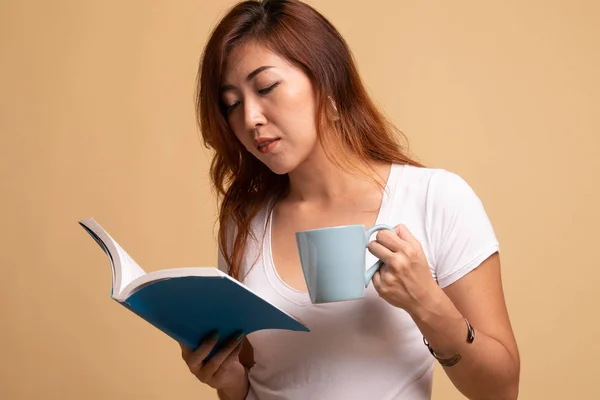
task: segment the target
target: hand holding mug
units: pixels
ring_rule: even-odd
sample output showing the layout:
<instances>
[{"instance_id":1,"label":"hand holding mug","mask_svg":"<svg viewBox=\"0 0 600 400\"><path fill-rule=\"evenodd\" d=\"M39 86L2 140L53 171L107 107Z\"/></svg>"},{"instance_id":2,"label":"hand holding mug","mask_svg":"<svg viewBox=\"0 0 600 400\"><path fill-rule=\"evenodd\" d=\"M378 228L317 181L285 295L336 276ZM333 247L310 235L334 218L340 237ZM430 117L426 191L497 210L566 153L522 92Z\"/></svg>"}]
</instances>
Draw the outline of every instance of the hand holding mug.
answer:
<instances>
[{"instance_id":1,"label":"hand holding mug","mask_svg":"<svg viewBox=\"0 0 600 400\"><path fill-rule=\"evenodd\" d=\"M373 283L374 287L382 298L392 305L403 309L410 313L426 303L439 288L432 276L428 263L421 245L418 241L404 225L399 225L394 228L396 234L385 230L378 232L376 239L370 242L368 247L370 252L384 263L373 276Z\"/></svg>"}]
</instances>

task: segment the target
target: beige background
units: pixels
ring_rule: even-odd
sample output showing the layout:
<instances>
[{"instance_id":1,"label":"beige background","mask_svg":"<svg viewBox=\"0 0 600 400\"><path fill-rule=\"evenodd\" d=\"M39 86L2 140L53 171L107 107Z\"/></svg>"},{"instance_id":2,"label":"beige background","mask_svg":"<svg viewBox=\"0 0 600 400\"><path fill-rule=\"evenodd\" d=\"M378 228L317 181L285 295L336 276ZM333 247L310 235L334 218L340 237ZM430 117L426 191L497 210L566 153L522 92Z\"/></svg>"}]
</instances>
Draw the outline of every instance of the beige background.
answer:
<instances>
[{"instance_id":1,"label":"beige background","mask_svg":"<svg viewBox=\"0 0 600 400\"><path fill-rule=\"evenodd\" d=\"M4 0L0 2L0 181L2 206L0 304L0 399L216 399L213 391L194 380L181 361L177 344L109 298L110 272L106 257L75 221L90 216L96 217L145 269L216 264L213 228L215 205L208 181L208 153L200 144L193 114L193 90L198 57L210 27L223 12L228 1L80 1ZM600 275L597 255L600 193L597 184L600 123L600 2L592 0L468 1L368 1L315 0L311 2L335 23L351 45L370 93L411 140L413 150L430 166L447 168L464 176L483 199L501 242L506 295L522 357L521 399L600 399L597 377L600 354L597 285ZM437 368L433 399L462 399Z\"/></svg>"}]
</instances>

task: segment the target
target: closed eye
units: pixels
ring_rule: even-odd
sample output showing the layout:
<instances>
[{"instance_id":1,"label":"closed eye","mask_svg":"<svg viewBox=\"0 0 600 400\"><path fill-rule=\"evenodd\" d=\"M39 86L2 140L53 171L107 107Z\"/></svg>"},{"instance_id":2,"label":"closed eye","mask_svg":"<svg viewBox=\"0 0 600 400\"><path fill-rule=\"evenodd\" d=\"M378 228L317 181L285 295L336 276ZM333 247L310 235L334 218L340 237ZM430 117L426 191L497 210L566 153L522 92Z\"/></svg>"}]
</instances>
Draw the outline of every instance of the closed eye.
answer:
<instances>
[{"instance_id":1,"label":"closed eye","mask_svg":"<svg viewBox=\"0 0 600 400\"><path fill-rule=\"evenodd\" d=\"M258 90L258 93L262 95L265 95L272 91L272 90L280 84L280 82L276 82L271 85L265 88Z\"/></svg>"},{"instance_id":2,"label":"closed eye","mask_svg":"<svg viewBox=\"0 0 600 400\"><path fill-rule=\"evenodd\" d=\"M271 85L262 89L258 90L259 95L266 95L276 88L280 83L279 80ZM232 104L228 106L225 107L225 112L228 114L234 110L240 103L241 102L237 101Z\"/></svg>"},{"instance_id":3,"label":"closed eye","mask_svg":"<svg viewBox=\"0 0 600 400\"><path fill-rule=\"evenodd\" d=\"M235 109L239 103L239 101L236 101L236 102L229 106L226 106L225 110L227 114L228 113L229 113Z\"/></svg>"}]
</instances>

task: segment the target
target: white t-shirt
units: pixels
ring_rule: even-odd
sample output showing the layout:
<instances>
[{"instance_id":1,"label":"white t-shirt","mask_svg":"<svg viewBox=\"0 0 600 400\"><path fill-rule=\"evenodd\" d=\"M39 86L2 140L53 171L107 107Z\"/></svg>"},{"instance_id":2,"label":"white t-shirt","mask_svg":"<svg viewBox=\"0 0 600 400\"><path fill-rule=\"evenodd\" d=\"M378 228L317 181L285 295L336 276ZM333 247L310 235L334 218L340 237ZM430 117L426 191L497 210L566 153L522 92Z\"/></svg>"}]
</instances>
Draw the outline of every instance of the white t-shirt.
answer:
<instances>
[{"instance_id":1,"label":"white t-shirt","mask_svg":"<svg viewBox=\"0 0 600 400\"><path fill-rule=\"evenodd\" d=\"M310 399L329 400L387 400L398 399L421 400L430 399L434 360L424 344L419 329L406 312L391 305L381 298L370 283L364 299L335 303L312 305L307 293L295 290L280 279L274 267L270 245L271 215L265 210L255 217L252 224L256 240L249 240L242 270L243 283L255 292L285 311L301 319L309 327L310 332L294 332L279 330L266 330L250 333L247 337L254 349L255 364L249 373L250 389L246 400L306 400ZM446 287L462 277L499 249L495 234L481 202L469 185L459 176L445 170L398 165L393 164L376 223L392 225L403 223L422 245L433 276L441 287ZM367 252L366 269L377 260ZM221 257L218 268L226 269Z\"/></svg>"}]
</instances>

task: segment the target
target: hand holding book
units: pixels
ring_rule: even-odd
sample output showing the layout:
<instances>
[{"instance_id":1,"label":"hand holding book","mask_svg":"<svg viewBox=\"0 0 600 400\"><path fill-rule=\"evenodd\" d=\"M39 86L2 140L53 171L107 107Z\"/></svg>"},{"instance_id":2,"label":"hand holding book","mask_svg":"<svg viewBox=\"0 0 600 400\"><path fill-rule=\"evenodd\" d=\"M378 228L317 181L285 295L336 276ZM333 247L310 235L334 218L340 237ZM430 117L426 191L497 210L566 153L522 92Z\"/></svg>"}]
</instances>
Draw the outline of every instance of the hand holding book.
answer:
<instances>
[{"instance_id":1,"label":"hand holding book","mask_svg":"<svg viewBox=\"0 0 600 400\"><path fill-rule=\"evenodd\" d=\"M239 359L239 354L243 344L244 338L243 334L239 333L235 335L209 360L204 362L218 341L218 333L214 332L195 350L189 349L182 345L182 356L190 371L197 379L215 389L225 391L245 394L248 382L245 368L241 363ZM240 396L228 396L228 398L234 398Z\"/></svg>"},{"instance_id":2,"label":"hand holding book","mask_svg":"<svg viewBox=\"0 0 600 400\"><path fill-rule=\"evenodd\" d=\"M210 358L220 348L226 344L231 336L239 332L245 335L261 329L282 329L309 332L308 328L293 317L262 298L245 286L214 267L196 267L164 269L146 273L93 218L78 221L80 225L92 236L108 257L113 274L111 298L127 308L189 349L195 349L214 331L219 332L219 338L208 357Z\"/></svg>"}]
</instances>

